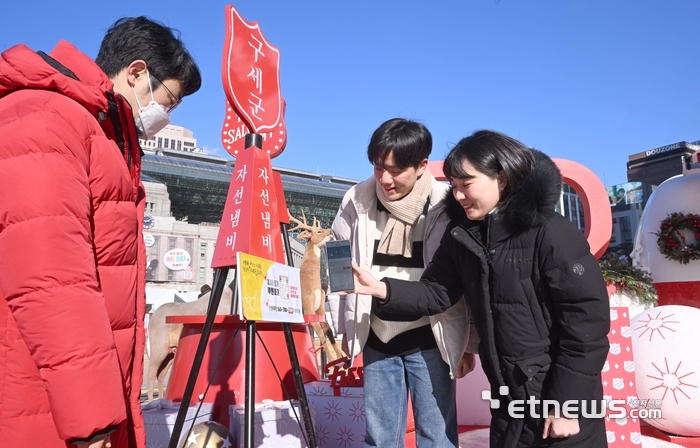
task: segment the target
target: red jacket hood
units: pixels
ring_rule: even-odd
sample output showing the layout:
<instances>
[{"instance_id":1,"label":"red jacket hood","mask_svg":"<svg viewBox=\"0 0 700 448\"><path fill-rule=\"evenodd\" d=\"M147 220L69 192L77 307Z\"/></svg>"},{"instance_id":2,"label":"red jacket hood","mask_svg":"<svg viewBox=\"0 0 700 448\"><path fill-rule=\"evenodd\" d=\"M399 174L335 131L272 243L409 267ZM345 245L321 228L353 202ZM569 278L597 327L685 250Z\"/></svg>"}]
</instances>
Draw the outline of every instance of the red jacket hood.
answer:
<instances>
[{"instance_id":1,"label":"red jacket hood","mask_svg":"<svg viewBox=\"0 0 700 448\"><path fill-rule=\"evenodd\" d=\"M49 56L71 71L78 79L65 75L45 61L41 56L23 44L17 45L8 49L0 55L0 98L18 89L27 88L54 90L80 103L95 116L101 111L106 111L108 104L105 92L113 90L113 84L96 63L68 42L61 40Z\"/></svg>"}]
</instances>

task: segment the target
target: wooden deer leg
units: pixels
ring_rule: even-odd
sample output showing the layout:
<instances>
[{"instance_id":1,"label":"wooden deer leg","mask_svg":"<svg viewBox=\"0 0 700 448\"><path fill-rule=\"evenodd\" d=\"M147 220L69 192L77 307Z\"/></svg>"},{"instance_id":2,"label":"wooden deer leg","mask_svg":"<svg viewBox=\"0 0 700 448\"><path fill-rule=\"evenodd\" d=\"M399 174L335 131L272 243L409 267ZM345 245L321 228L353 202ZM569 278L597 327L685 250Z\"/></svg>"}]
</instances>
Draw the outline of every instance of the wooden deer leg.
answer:
<instances>
[{"instance_id":1,"label":"wooden deer leg","mask_svg":"<svg viewBox=\"0 0 700 448\"><path fill-rule=\"evenodd\" d=\"M159 399L165 399L165 378L170 368L173 364L174 360L174 355L169 354L161 368L158 373L158 387Z\"/></svg>"},{"instance_id":2,"label":"wooden deer leg","mask_svg":"<svg viewBox=\"0 0 700 448\"><path fill-rule=\"evenodd\" d=\"M330 343L334 350L336 359L341 358L346 356L339 344L335 339L333 335L332 331L330 327L327 322L321 322L320 325L327 339Z\"/></svg>"},{"instance_id":3,"label":"wooden deer leg","mask_svg":"<svg viewBox=\"0 0 700 448\"><path fill-rule=\"evenodd\" d=\"M324 332L319 322L313 322L311 324L319 339L319 341L325 352L328 361L332 361L336 359L336 354L332 347L330 341L326 337Z\"/></svg>"},{"instance_id":4,"label":"wooden deer leg","mask_svg":"<svg viewBox=\"0 0 700 448\"><path fill-rule=\"evenodd\" d=\"M157 374L158 366L157 367L153 361L152 363L149 357L148 372L148 399L147 397L148 402L153 401L153 395L155 384ZM152 352L150 356L155 356Z\"/></svg>"},{"instance_id":5,"label":"wooden deer leg","mask_svg":"<svg viewBox=\"0 0 700 448\"><path fill-rule=\"evenodd\" d=\"M320 340L322 337L324 341L324 349L328 362L333 361L339 358L338 354L334 347L335 341L329 326L325 321L318 323L319 327L316 331L324 336L319 336ZM326 293L321 289L317 289L315 296L315 314L325 316L326 312L325 313Z\"/></svg>"},{"instance_id":6,"label":"wooden deer leg","mask_svg":"<svg viewBox=\"0 0 700 448\"><path fill-rule=\"evenodd\" d=\"M327 356L330 361L341 358L346 356L342 349L335 339L329 324L324 321L320 323L321 330L329 343L328 345L332 348L334 352L333 356ZM316 309L315 314L326 315L325 307L326 299L325 291L321 290L321 298L317 298ZM330 348L326 350L329 352Z\"/></svg>"}]
</instances>

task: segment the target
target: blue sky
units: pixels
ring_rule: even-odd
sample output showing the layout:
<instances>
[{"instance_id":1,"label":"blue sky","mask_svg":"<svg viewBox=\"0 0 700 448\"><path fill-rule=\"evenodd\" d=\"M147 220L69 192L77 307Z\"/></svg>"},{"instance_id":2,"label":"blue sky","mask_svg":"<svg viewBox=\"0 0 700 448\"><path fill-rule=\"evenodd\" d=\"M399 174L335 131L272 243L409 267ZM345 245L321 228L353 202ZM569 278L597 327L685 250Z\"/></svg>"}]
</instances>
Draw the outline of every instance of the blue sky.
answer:
<instances>
[{"instance_id":1,"label":"blue sky","mask_svg":"<svg viewBox=\"0 0 700 448\"><path fill-rule=\"evenodd\" d=\"M259 22L267 39L281 50L281 91L287 102L286 121L289 139L285 152L273 161L273 165L358 179L368 178L372 171L365 155L370 134L385 120L397 116L420 120L432 131L434 144L431 160L442 159L454 142L478 129L489 128L504 132L555 157L572 159L589 167L608 185L625 182L628 155L676 142L700 140L700 63L699 2L693 0L633 1L574 0L570 1L476 0L423 2L374 0L345 2L312 0L244 1L233 3L245 19ZM224 113L221 62L227 2L208 0L199 2L171 1L113 2L63 1L4 2L0 19L0 52L20 42L48 52L60 39L68 40L94 59L106 28L121 16L147 15L179 30L203 72L202 90L184 101L172 114L173 123L193 130L200 146L213 154L226 155L220 139Z\"/></svg>"}]
</instances>

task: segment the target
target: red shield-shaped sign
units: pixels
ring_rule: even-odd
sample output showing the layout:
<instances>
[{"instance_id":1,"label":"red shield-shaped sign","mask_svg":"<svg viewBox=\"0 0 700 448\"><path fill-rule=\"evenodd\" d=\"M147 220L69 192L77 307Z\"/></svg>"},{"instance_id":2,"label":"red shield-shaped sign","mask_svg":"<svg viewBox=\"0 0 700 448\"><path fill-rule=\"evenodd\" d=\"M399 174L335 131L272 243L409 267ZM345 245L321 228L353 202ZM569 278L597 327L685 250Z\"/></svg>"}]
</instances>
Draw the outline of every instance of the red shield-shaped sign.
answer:
<instances>
[{"instance_id":1,"label":"red shield-shaped sign","mask_svg":"<svg viewBox=\"0 0 700 448\"><path fill-rule=\"evenodd\" d=\"M227 103L225 119L222 128L222 142L224 147L228 153L235 157L245 148L245 135L252 132L247 125L245 120L241 118L236 108ZM284 117L284 112L286 105L284 99L282 99L282 117L274 130L261 133L263 140L262 149L270 155L270 158L274 158L282 153L286 146L287 140L287 135Z\"/></svg>"},{"instance_id":2,"label":"red shield-shaped sign","mask_svg":"<svg viewBox=\"0 0 700 448\"><path fill-rule=\"evenodd\" d=\"M244 20L233 6L229 5L226 10L227 20L226 26L227 32L223 54L222 74L224 90L230 104L236 108L240 116L255 133L271 132L277 128L282 116L280 81L279 68L280 52L265 39L257 22L250 23Z\"/></svg>"}]
</instances>

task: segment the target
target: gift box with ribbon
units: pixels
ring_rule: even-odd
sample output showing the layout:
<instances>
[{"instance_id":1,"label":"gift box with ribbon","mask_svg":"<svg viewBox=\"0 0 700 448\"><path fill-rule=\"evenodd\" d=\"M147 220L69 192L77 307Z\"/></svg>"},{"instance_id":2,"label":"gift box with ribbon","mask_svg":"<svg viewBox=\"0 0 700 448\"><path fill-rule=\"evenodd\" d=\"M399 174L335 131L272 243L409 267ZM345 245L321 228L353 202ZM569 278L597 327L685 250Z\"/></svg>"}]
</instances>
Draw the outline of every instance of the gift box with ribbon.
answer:
<instances>
[{"instance_id":1,"label":"gift box with ribbon","mask_svg":"<svg viewBox=\"0 0 700 448\"><path fill-rule=\"evenodd\" d=\"M317 440L320 448L348 448L363 447L366 428L366 420L364 406L364 395L362 387L333 387L330 380L322 380L305 384L306 395L310 405L314 405L317 411L314 427Z\"/></svg>"},{"instance_id":2,"label":"gift box with ribbon","mask_svg":"<svg viewBox=\"0 0 700 448\"><path fill-rule=\"evenodd\" d=\"M163 399L154 401L142 405L143 414L146 432L146 444L147 448L156 448L167 447L170 439L177 415L180 407L180 403ZM201 403L201 408L199 408L200 403L191 403L188 408L183 426L181 437L195 424L210 421L213 408L213 403Z\"/></svg>"},{"instance_id":3,"label":"gift box with ribbon","mask_svg":"<svg viewBox=\"0 0 700 448\"><path fill-rule=\"evenodd\" d=\"M298 400L292 400L293 406L287 401L264 400L255 404L254 429L254 447L270 448L275 447L304 448L308 447L305 435L303 418ZM242 448L244 444L245 405L229 405L230 423L230 429L234 442L234 446ZM310 412L313 420L316 409L313 405L309 404Z\"/></svg>"},{"instance_id":4,"label":"gift box with ribbon","mask_svg":"<svg viewBox=\"0 0 700 448\"><path fill-rule=\"evenodd\" d=\"M363 447L366 430L366 419L364 403L364 387L337 385L341 383L336 382L334 387L332 380L322 380L306 383L305 387L306 394L310 405L315 405L316 415L314 427L319 448L350 448ZM407 419L407 433L414 431L415 426L411 404L409 399Z\"/></svg>"}]
</instances>

